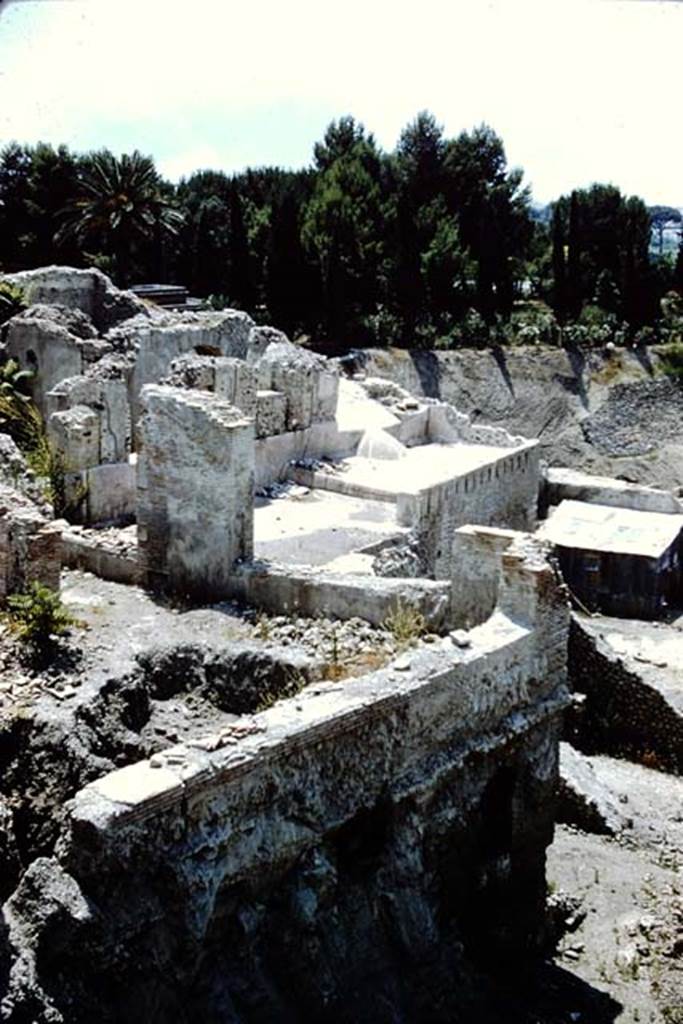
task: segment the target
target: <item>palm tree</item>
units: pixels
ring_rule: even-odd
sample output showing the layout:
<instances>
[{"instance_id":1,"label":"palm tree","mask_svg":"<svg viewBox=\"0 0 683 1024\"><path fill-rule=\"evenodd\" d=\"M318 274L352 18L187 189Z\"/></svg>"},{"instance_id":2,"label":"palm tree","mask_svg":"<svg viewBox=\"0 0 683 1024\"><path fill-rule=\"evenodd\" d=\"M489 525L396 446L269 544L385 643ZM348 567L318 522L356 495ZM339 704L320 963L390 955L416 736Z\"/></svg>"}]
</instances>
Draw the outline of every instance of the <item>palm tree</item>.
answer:
<instances>
[{"instance_id":1,"label":"palm tree","mask_svg":"<svg viewBox=\"0 0 683 1024\"><path fill-rule=\"evenodd\" d=\"M61 241L72 238L82 245L95 242L98 249L113 256L115 276L119 284L127 283L131 276L131 263L136 246L158 240L165 235L176 235L183 218L181 213L174 208L168 196L164 194L161 180L155 169L152 159L136 151L118 158L105 149L90 156L80 179L78 196L63 212L64 222L56 237Z\"/></svg>"}]
</instances>

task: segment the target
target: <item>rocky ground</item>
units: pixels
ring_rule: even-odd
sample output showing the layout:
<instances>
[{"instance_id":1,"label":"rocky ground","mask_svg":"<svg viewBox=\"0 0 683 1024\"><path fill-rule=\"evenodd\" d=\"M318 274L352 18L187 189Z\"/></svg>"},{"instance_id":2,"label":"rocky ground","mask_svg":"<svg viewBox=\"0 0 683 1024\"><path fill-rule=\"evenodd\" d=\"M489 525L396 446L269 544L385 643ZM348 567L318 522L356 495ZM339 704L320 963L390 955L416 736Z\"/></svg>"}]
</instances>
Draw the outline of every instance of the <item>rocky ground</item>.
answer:
<instances>
[{"instance_id":1,"label":"rocky ground","mask_svg":"<svg viewBox=\"0 0 683 1024\"><path fill-rule=\"evenodd\" d=\"M256 614L227 604L193 610L157 601L139 589L102 581L85 573L69 572L64 576L64 599L80 622L70 647L47 674L20 660L15 643L5 634L2 641L3 680L0 692L0 757L5 797L0 799L0 817L12 811L18 827L17 848L0 849L7 884L31 855L49 852L59 822L48 823L51 802L65 800L88 779L200 730L220 728L236 719L205 687L206 665L196 653L230 640L309 659L316 672L338 677L368 670L418 639L354 620L344 624ZM581 799L595 800L607 834L596 834L601 821L579 812L579 824L560 824L548 855L548 884L552 926L547 960L519 986L519 979L493 997L500 1005L493 1019L528 1024L607 1024L612 1021L683 1022L683 783L679 778L639 765L598 755L582 758ZM639 633L635 625L606 619L602 625L607 636L638 653L645 675L674 660L680 640L679 622L651 626ZM26 740L27 763L18 767L9 759L13 722L22 724ZM168 656L178 666L172 693L155 692L155 673L168 680ZM16 785L22 772L32 780L20 797ZM143 694L135 671L142 665L146 690ZM184 686L183 677L200 682L195 691ZM91 704L95 720L84 712ZM577 820L575 807L566 820Z\"/></svg>"},{"instance_id":2,"label":"rocky ground","mask_svg":"<svg viewBox=\"0 0 683 1024\"><path fill-rule=\"evenodd\" d=\"M116 768L143 759L172 744L230 728L236 720L294 692L313 679L339 679L372 671L419 637L374 628L358 619L346 623L267 616L227 603L201 608L184 607L159 599L141 589L98 579L88 573L69 571L63 574L62 599L76 622L48 660L28 654L5 623L0 622L0 824L14 821L6 851L0 838L0 898L10 892L21 870L36 856L50 852L59 829L65 802L82 786Z\"/></svg>"},{"instance_id":3,"label":"rocky ground","mask_svg":"<svg viewBox=\"0 0 683 1024\"><path fill-rule=\"evenodd\" d=\"M571 909L568 928L560 940L554 965L585 984L566 994L565 1016L551 1019L581 1021L594 1024L610 1021L668 1024L683 1022L683 780L628 762L599 756L588 759L600 784L614 795L631 824L615 837L584 832L567 825L558 826L548 859L548 881L551 902L566 900Z\"/></svg>"}]
</instances>

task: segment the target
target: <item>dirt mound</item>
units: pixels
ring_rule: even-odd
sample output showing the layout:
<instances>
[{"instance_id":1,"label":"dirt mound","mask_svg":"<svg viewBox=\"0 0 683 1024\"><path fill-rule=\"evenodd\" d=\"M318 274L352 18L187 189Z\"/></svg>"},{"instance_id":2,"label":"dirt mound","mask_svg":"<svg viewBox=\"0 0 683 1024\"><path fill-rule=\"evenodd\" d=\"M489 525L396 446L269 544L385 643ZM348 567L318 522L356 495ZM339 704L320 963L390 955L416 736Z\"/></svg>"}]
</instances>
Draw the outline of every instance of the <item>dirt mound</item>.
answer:
<instances>
[{"instance_id":1,"label":"dirt mound","mask_svg":"<svg viewBox=\"0 0 683 1024\"><path fill-rule=\"evenodd\" d=\"M636 456L648 454L658 448L663 441L680 441L683 418L683 388L663 377L653 380L617 384L609 393L605 402L582 423L584 438L600 452L609 456Z\"/></svg>"}]
</instances>

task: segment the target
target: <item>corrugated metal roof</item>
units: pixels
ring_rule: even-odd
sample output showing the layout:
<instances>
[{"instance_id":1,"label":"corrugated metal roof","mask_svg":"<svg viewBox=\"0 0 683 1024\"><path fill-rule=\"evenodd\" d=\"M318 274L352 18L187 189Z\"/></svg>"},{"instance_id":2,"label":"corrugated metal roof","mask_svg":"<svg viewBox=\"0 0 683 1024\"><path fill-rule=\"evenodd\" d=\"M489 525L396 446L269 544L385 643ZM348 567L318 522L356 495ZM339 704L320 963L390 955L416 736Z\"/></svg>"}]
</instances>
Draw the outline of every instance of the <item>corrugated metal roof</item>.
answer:
<instances>
[{"instance_id":1,"label":"corrugated metal roof","mask_svg":"<svg viewBox=\"0 0 683 1024\"><path fill-rule=\"evenodd\" d=\"M638 511L617 507L606 506L565 499L539 528L538 535L556 545L568 548L639 555L644 557L659 558L674 542L683 530L683 515Z\"/></svg>"}]
</instances>

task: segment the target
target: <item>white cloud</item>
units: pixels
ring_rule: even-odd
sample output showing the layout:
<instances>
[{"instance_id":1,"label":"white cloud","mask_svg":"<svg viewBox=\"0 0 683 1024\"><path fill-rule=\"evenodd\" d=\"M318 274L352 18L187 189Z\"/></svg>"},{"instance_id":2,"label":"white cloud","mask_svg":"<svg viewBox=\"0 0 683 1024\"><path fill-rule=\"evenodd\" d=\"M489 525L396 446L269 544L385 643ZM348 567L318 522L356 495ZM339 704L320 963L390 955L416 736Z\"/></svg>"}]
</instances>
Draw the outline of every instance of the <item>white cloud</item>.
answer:
<instances>
[{"instance_id":1,"label":"white cloud","mask_svg":"<svg viewBox=\"0 0 683 1024\"><path fill-rule=\"evenodd\" d=\"M304 163L329 118L350 111L363 120L385 146L392 147L402 126L421 108L430 108L452 134L485 119L504 137L511 160L522 165L542 198L592 180L609 180L656 201L682 202L683 140L675 128L676 99L680 93L677 54L681 52L683 15L680 5L591 0L424 0L418 5L392 0L349 0L337 6L315 0L265 0L239 5L209 0L169 3L164 0L52 0L11 5L0 18L0 137L65 141L77 147L141 148L155 154L166 174L188 173L193 162L237 168L246 163Z\"/></svg>"}]
</instances>

